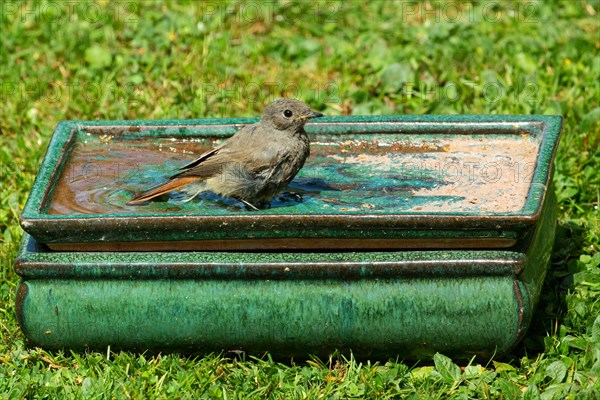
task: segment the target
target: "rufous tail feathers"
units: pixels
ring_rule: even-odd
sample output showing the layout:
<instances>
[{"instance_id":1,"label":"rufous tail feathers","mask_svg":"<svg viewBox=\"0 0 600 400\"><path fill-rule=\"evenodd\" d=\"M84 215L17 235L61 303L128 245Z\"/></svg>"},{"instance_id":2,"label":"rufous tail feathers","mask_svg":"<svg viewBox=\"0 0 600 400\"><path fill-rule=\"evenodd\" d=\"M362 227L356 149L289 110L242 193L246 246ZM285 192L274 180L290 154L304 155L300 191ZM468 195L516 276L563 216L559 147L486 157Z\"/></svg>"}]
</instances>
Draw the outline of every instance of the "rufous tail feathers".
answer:
<instances>
[{"instance_id":1,"label":"rufous tail feathers","mask_svg":"<svg viewBox=\"0 0 600 400\"><path fill-rule=\"evenodd\" d=\"M200 180L198 177L176 177L164 183L154 187L146 191L131 198L127 205L136 205L147 201L151 199L177 189L192 182Z\"/></svg>"}]
</instances>

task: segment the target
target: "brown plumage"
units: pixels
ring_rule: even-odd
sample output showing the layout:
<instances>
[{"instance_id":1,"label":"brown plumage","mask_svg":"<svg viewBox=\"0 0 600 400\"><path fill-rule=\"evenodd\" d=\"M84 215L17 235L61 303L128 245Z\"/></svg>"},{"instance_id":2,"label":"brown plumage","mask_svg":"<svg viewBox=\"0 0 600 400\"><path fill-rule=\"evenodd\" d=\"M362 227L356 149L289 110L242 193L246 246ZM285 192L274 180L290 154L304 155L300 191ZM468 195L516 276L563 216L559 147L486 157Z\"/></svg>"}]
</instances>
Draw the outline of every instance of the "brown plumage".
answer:
<instances>
[{"instance_id":1,"label":"brown plumage","mask_svg":"<svg viewBox=\"0 0 600 400\"><path fill-rule=\"evenodd\" d=\"M303 102L293 99L278 99L267 106L259 122L241 129L233 136L220 146L212 149L183 167L167 181L133 197L127 204L136 205L171 191L179 189L184 191L193 186L192 193L197 194L203 191L209 191L222 196L235 198L254 208L265 204L291 181L302 167L309 154L309 140L303 128L308 119L323 116L313 111Z\"/></svg>"}]
</instances>

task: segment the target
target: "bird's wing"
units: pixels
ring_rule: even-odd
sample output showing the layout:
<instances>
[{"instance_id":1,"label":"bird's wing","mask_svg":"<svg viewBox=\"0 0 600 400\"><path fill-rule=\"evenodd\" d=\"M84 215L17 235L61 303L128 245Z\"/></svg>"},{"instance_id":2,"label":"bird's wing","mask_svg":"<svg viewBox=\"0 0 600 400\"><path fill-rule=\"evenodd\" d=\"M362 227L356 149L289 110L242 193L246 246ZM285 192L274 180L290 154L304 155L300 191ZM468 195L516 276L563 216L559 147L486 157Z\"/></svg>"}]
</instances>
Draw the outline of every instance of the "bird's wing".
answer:
<instances>
[{"instance_id":1,"label":"bird's wing","mask_svg":"<svg viewBox=\"0 0 600 400\"><path fill-rule=\"evenodd\" d=\"M223 165L231 156L231 151L229 150L235 142L246 137L256 129L256 125L250 125L242 128L233 136L221 145L210 150L202 154L194 160L178 169L179 172L172 176L172 178L186 176L195 176L203 178L211 176L220 171Z\"/></svg>"},{"instance_id":2,"label":"bird's wing","mask_svg":"<svg viewBox=\"0 0 600 400\"><path fill-rule=\"evenodd\" d=\"M183 171L188 170L195 167L216 153L222 148L224 144L223 145L213 148L210 150L204 153L197 158L191 162L177 169L180 171Z\"/></svg>"},{"instance_id":3,"label":"bird's wing","mask_svg":"<svg viewBox=\"0 0 600 400\"><path fill-rule=\"evenodd\" d=\"M270 149L262 151L256 151L253 156L249 156L249 148L241 148L233 149L226 147L211 154L189 168L182 170L171 178L194 177L204 179L214 176L222 172L226 166L236 165L251 173L257 174L275 167L280 161L286 157L285 151Z\"/></svg>"}]
</instances>

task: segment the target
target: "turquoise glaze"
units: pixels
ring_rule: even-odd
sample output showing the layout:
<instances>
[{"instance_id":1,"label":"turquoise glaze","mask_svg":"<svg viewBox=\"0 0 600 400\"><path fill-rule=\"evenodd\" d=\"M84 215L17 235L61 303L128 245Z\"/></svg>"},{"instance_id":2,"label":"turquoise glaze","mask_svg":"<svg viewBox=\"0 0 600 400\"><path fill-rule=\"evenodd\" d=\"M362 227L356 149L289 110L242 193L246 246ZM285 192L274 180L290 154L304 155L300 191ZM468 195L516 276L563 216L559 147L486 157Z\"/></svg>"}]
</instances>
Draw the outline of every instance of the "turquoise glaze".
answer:
<instances>
[{"instance_id":1,"label":"turquoise glaze","mask_svg":"<svg viewBox=\"0 0 600 400\"><path fill-rule=\"evenodd\" d=\"M509 351L523 338L530 324L549 262L556 224L556 202L552 185L552 163L561 128L561 118L549 116L406 116L398 117L332 117L307 125L314 153L289 190L304 194L300 201L285 195L266 210L251 213L232 201L208 196L183 204L179 193L135 210L121 207L132 188L161 180L186 157L231 135L250 119L175 121L63 122L57 128L21 218L26 230L15 268L22 280L17 293L16 314L29 344L50 349L97 349L180 350L194 352L239 351L301 357L351 351L358 357L394 357L418 359L440 352L456 357L489 356ZM481 181L469 174L454 182L431 168L431 162L446 158L451 162L475 162L483 157L498 163L509 160L532 163L529 173L513 181ZM94 159L94 165L115 165L115 159L143 160L147 168L137 174L116 175L112 181L81 181L81 174L66 175L78 159ZM204 243L279 243L280 247L226 251L179 251L176 246L192 239ZM113 242L147 243L146 251L109 251ZM71 199L93 200L61 215L60 201ZM395 166L418 161L427 166L418 173L405 169L398 176ZM365 244L392 239L393 247L374 250ZM102 251L82 251L78 246L99 244ZM51 251L48 246L70 245L70 251ZM326 240L331 249L309 247ZM152 249L166 242L170 252ZM438 250L426 248L436 240ZM302 247L291 246L306 239Z\"/></svg>"},{"instance_id":2,"label":"turquoise glaze","mask_svg":"<svg viewBox=\"0 0 600 400\"><path fill-rule=\"evenodd\" d=\"M30 345L53 349L111 348L198 351L203 352L239 350L258 354L265 351L282 356L326 355L336 350L353 352L358 357L383 357L420 358L430 356L437 351L459 357L498 355L513 348L524 335L531 320L548 264L554 235L556 212L555 196L549 195L535 229L510 250L473 250L338 252L126 252L119 253L52 252L26 234L17 260L17 272L22 278L17 297L17 316Z\"/></svg>"},{"instance_id":3,"label":"turquoise glaze","mask_svg":"<svg viewBox=\"0 0 600 400\"><path fill-rule=\"evenodd\" d=\"M561 118L553 116L470 116L451 116L328 117L306 126L312 141L312 155L288 190L302 194L302 198L284 193L273 201L270 208L256 212L247 210L236 201L205 194L189 202L181 202L188 196L180 193L144 206L130 207L124 205L132 194L162 181L176 169L206 149L220 142L253 119L221 119L174 121L119 121L99 122L67 121L58 125L21 218L23 228L44 243L91 243L224 240L285 238L294 239L447 239L472 240L502 238L511 243L523 237L538 219L550 177L549 169L560 134Z\"/></svg>"}]
</instances>

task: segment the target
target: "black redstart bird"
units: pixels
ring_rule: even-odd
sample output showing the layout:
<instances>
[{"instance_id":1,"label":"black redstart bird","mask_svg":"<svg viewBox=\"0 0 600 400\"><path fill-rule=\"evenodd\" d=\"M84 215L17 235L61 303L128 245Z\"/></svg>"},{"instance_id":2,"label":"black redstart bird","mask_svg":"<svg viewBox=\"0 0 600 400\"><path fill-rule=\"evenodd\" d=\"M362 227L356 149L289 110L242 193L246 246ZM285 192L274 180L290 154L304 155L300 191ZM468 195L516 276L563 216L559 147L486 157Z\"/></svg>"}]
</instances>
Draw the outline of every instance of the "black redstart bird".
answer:
<instances>
[{"instance_id":1,"label":"black redstart bird","mask_svg":"<svg viewBox=\"0 0 600 400\"><path fill-rule=\"evenodd\" d=\"M309 140L304 129L305 123L311 118L321 117L323 114L313 111L303 102L293 99L277 99L267 106L259 122L241 129L221 145L206 152L190 163L182 167L165 182L133 197L127 204L136 205L177 189L194 193L193 197L201 192L209 191L222 196L235 198L253 209L266 205L280 190L287 186L302 167L309 154Z\"/></svg>"}]
</instances>

